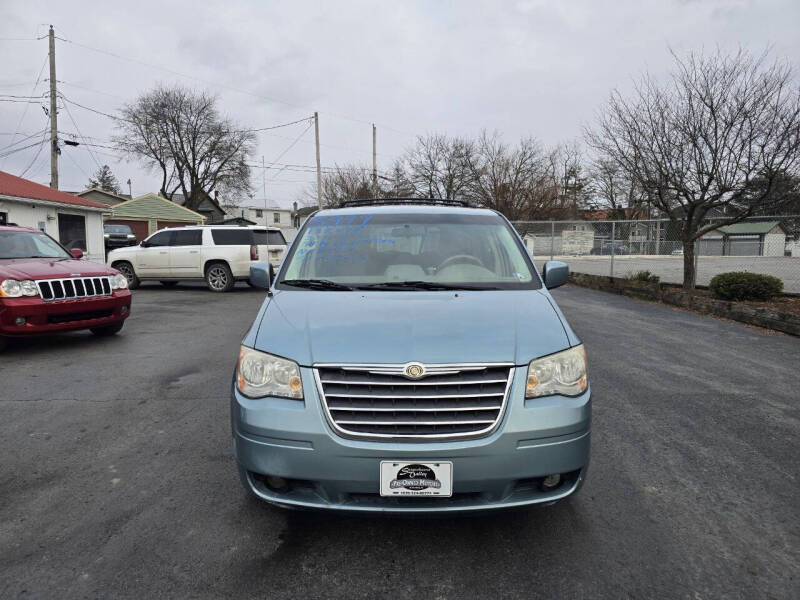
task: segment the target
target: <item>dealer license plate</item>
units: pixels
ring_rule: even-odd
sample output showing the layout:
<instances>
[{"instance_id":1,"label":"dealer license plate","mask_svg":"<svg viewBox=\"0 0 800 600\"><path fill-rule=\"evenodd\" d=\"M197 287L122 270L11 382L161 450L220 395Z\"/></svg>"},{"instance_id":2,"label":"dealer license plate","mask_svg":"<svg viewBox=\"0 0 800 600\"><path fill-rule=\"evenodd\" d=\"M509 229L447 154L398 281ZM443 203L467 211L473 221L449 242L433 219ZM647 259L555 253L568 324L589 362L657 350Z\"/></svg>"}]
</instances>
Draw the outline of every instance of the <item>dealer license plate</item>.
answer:
<instances>
[{"instance_id":1,"label":"dealer license plate","mask_svg":"<svg viewBox=\"0 0 800 600\"><path fill-rule=\"evenodd\" d=\"M448 497L452 496L452 482L453 462L421 462L381 461L380 468L380 496L425 496Z\"/></svg>"}]
</instances>

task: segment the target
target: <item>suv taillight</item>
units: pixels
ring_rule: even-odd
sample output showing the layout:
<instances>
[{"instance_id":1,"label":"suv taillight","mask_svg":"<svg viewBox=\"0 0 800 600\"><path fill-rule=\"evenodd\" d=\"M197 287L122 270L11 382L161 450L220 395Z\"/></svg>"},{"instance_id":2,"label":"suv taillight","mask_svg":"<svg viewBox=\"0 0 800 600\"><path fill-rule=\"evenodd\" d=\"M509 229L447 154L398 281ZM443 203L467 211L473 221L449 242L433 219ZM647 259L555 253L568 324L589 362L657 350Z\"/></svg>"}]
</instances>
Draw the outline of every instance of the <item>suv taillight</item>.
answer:
<instances>
[{"instance_id":1,"label":"suv taillight","mask_svg":"<svg viewBox=\"0 0 800 600\"><path fill-rule=\"evenodd\" d=\"M259 259L258 252L258 247L255 245L251 245L250 248L250 256L251 260L256 261Z\"/></svg>"}]
</instances>

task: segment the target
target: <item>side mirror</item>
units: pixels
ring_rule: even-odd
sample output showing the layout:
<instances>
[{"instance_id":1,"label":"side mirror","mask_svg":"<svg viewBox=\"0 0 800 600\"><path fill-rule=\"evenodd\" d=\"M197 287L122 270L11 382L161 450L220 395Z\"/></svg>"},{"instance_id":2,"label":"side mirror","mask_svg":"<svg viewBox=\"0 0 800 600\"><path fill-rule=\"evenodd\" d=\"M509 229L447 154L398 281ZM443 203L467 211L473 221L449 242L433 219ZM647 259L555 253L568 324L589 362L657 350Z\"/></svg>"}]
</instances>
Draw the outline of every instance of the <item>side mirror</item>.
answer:
<instances>
[{"instance_id":1,"label":"side mirror","mask_svg":"<svg viewBox=\"0 0 800 600\"><path fill-rule=\"evenodd\" d=\"M567 283L569 275L569 269L568 265L560 261L547 261L544 266L543 271L543 277L546 288L551 289L561 286Z\"/></svg>"},{"instance_id":2,"label":"side mirror","mask_svg":"<svg viewBox=\"0 0 800 600\"><path fill-rule=\"evenodd\" d=\"M260 262L250 265L250 282L254 287L267 290L268 295L271 294L270 290L272 281L274 280L275 274L273 265L271 263L263 262Z\"/></svg>"},{"instance_id":3,"label":"side mirror","mask_svg":"<svg viewBox=\"0 0 800 600\"><path fill-rule=\"evenodd\" d=\"M82 250L78 248L75 248L70 251L73 257L74 258L79 260L83 258L84 254Z\"/></svg>"},{"instance_id":4,"label":"side mirror","mask_svg":"<svg viewBox=\"0 0 800 600\"><path fill-rule=\"evenodd\" d=\"M145 240L142 240L139 245L141 246L139 247L145 248L149 247L149 243Z\"/></svg>"}]
</instances>

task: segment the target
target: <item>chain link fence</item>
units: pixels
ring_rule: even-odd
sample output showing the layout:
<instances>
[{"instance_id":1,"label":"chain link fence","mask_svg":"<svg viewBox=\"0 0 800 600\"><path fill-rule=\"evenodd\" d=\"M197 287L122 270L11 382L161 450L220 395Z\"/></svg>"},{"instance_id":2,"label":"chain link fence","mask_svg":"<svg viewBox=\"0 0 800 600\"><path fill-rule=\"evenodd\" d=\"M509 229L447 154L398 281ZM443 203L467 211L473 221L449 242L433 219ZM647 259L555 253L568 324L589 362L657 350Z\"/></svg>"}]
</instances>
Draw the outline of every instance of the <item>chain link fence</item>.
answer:
<instances>
[{"instance_id":1,"label":"chain link fence","mask_svg":"<svg viewBox=\"0 0 800 600\"><path fill-rule=\"evenodd\" d=\"M569 265L572 272L619 277L627 277L641 271L648 271L659 276L662 282L681 284L683 280L683 246L678 225L669 220L638 220L634 221L516 221L514 225L540 268L549 259L561 260ZM753 218L709 232L695 242L696 284L707 285L715 274L734 271L743 271L776 276L784 282L784 292L800 294L800 216L771 216Z\"/></svg>"}]
</instances>

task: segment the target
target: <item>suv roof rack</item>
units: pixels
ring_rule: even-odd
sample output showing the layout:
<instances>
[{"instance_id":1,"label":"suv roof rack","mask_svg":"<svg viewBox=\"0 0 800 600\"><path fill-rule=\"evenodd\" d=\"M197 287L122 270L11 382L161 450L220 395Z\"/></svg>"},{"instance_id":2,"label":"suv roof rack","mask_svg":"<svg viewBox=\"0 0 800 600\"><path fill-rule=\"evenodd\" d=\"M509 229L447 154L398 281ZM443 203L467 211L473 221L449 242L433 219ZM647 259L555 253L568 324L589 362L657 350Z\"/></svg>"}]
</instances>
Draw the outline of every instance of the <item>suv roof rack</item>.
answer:
<instances>
[{"instance_id":1,"label":"suv roof rack","mask_svg":"<svg viewBox=\"0 0 800 600\"><path fill-rule=\"evenodd\" d=\"M370 199L362 199L342 200L335 208L357 207L364 206L397 205L433 205L448 206L471 207L466 201L446 199L422 198L372 198Z\"/></svg>"}]
</instances>

